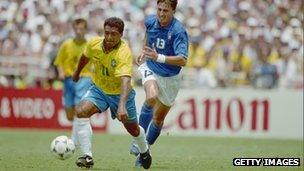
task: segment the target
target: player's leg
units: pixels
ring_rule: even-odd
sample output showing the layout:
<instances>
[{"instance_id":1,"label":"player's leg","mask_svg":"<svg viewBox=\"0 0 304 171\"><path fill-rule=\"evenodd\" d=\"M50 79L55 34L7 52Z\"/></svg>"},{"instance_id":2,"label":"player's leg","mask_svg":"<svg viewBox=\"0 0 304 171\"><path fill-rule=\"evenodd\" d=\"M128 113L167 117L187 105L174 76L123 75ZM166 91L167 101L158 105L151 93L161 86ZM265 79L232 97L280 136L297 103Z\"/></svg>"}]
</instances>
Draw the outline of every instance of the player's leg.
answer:
<instances>
[{"instance_id":1,"label":"player's leg","mask_svg":"<svg viewBox=\"0 0 304 171\"><path fill-rule=\"evenodd\" d=\"M139 123L144 129L146 131L152 119L153 115L153 108L156 102L157 97L158 93L158 88L156 80L153 72L147 67L146 63L143 63L138 69L142 76L142 82L144 86L145 90L146 98L145 103L143 104L139 118Z\"/></svg>"},{"instance_id":2,"label":"player's leg","mask_svg":"<svg viewBox=\"0 0 304 171\"><path fill-rule=\"evenodd\" d=\"M157 81L159 90L158 98L153 110L154 110L153 115L153 120L150 124L148 129L146 133L146 138L149 145L152 145L160 135L164 120L170 109L177 95L180 85L180 77L178 74L177 76L171 77L164 77L156 76ZM141 159L137 158L134 166L138 166L142 164Z\"/></svg>"},{"instance_id":3,"label":"player's leg","mask_svg":"<svg viewBox=\"0 0 304 171\"><path fill-rule=\"evenodd\" d=\"M148 169L151 165L152 159L149 152L148 145L146 139L146 135L144 130L142 127L138 125L137 118L137 113L135 103L135 91L131 90L128 97L126 104L126 107L128 115L128 120L127 122L123 124L126 129L133 139L133 142L137 145L139 152L139 157L142 163L142 166L146 169ZM111 102L110 107L112 114L117 114L117 110L120 99L120 96L111 96L109 98Z\"/></svg>"},{"instance_id":4,"label":"player's leg","mask_svg":"<svg viewBox=\"0 0 304 171\"><path fill-rule=\"evenodd\" d=\"M180 75L175 75L177 76L169 77L165 77L157 76L157 82L159 86L159 93L157 102L154 108L153 119L153 120L149 126L147 133L147 140L149 145L155 144L154 143L160 134L164 121L165 118L174 102L179 90L181 77Z\"/></svg>"},{"instance_id":5,"label":"player's leg","mask_svg":"<svg viewBox=\"0 0 304 171\"><path fill-rule=\"evenodd\" d=\"M158 91L158 89L157 84L155 80L149 80L144 83L144 84L146 95L146 100L141 109L141 112L139 116L139 124L144 130L146 132L149 125L150 124L153 117L153 106L155 105L157 97ZM140 152L138 147L134 141L131 145L130 150L130 154L137 156Z\"/></svg>"},{"instance_id":6,"label":"player's leg","mask_svg":"<svg viewBox=\"0 0 304 171\"><path fill-rule=\"evenodd\" d=\"M144 86L146 97L145 103L143 104L139 118L139 124L144 128L145 132L146 132L149 125L152 119L153 115L153 107L155 106L157 99L158 92L158 88L157 84L155 80L149 80L144 83Z\"/></svg>"},{"instance_id":7,"label":"player's leg","mask_svg":"<svg viewBox=\"0 0 304 171\"><path fill-rule=\"evenodd\" d=\"M91 152L92 146L92 130L89 117L96 113L100 112L99 110L92 102L88 101L83 101L81 102L76 107L76 112L77 118L75 118L74 122L76 126L77 137L79 138L79 142L81 150L83 154L83 156L79 157L76 162L77 166L82 167L86 167L88 168L93 166L94 164L92 156L92 150Z\"/></svg>"},{"instance_id":8,"label":"player's leg","mask_svg":"<svg viewBox=\"0 0 304 171\"><path fill-rule=\"evenodd\" d=\"M157 84L156 79L153 72L147 67L146 63L141 64L138 69L141 74L142 78L142 83L144 86L146 97L146 99L141 109L141 111L139 117L139 124L145 131L146 132L149 125L153 117L153 108L156 102L157 97L158 93L158 88ZM137 156L139 154L139 150L136 144L137 143L132 142L130 149L130 154Z\"/></svg>"},{"instance_id":9,"label":"player's leg","mask_svg":"<svg viewBox=\"0 0 304 171\"><path fill-rule=\"evenodd\" d=\"M75 108L74 97L75 97L74 92L74 84L73 80L69 77L67 78L65 78L64 83L63 96L63 100L64 98L63 104L65 108L66 116L69 121L72 121L74 117L74 111L75 113L74 106Z\"/></svg>"},{"instance_id":10,"label":"player's leg","mask_svg":"<svg viewBox=\"0 0 304 171\"><path fill-rule=\"evenodd\" d=\"M72 129L71 138L74 143L76 146L79 145L79 141L78 137L76 133L77 125L76 127L74 119L75 115L74 117L75 113L75 106L67 108L65 108L66 115L68 120L72 122Z\"/></svg>"},{"instance_id":11,"label":"player's leg","mask_svg":"<svg viewBox=\"0 0 304 171\"><path fill-rule=\"evenodd\" d=\"M158 100L156 105L154 109L153 120L149 126L147 133L147 138L146 138L149 145L155 144L154 143L158 137L160 135L161 131L164 121L165 118L169 111L171 107L167 106L163 104Z\"/></svg>"},{"instance_id":12,"label":"player's leg","mask_svg":"<svg viewBox=\"0 0 304 171\"><path fill-rule=\"evenodd\" d=\"M92 157L92 142L91 144L92 138L92 130L90 125L90 121L89 119L93 114L102 112L106 110L109 106L107 102L106 98L101 90L94 85L92 86L91 86L87 92L83 97L81 102L77 105L76 106L76 114L77 118L75 118L75 124L77 125L77 129L76 131L79 138L80 147L82 151L83 155L83 156L78 158L76 162L77 166L82 167L88 167L86 168L92 167L94 163Z\"/></svg>"},{"instance_id":13,"label":"player's leg","mask_svg":"<svg viewBox=\"0 0 304 171\"><path fill-rule=\"evenodd\" d=\"M71 139L72 139L75 145L78 145L78 140L77 136L75 132L75 125L73 121L75 113L75 100L74 102L75 96L75 86L74 88L75 83L73 81L70 77L66 77L64 81L63 98L63 104L65 108L66 117L69 121L73 122L72 129Z\"/></svg>"},{"instance_id":14,"label":"player's leg","mask_svg":"<svg viewBox=\"0 0 304 171\"><path fill-rule=\"evenodd\" d=\"M166 116L170 109L171 108L163 104L158 100L154 108L153 119L153 120L150 124L148 129L146 133L146 138L148 145L150 145L154 144L154 143L159 136L160 135L164 120ZM139 167L143 165L143 163L142 161L138 156L135 162L135 166Z\"/></svg>"},{"instance_id":15,"label":"player's leg","mask_svg":"<svg viewBox=\"0 0 304 171\"><path fill-rule=\"evenodd\" d=\"M78 104L81 100L81 99L91 86L92 84L91 79L88 77L81 77L77 83L74 82L73 90L74 92L73 104ZM75 123L77 122L73 121L72 129L72 133L71 138L77 146L79 143L79 138L77 133L76 131L78 130L77 126L80 125ZM73 105L73 108L68 112L71 113L66 116L70 116L72 120L77 117L75 114L75 108ZM89 119L78 119L78 122L82 122L81 126L82 125L86 124L86 127L91 127L90 123L90 122L86 121ZM91 129L93 128L89 128Z\"/></svg>"},{"instance_id":16,"label":"player's leg","mask_svg":"<svg viewBox=\"0 0 304 171\"><path fill-rule=\"evenodd\" d=\"M140 166L142 166L146 169L150 168L152 162L152 158L149 151L145 133L144 129L135 122L129 123L131 122L126 122L128 123L124 123L124 126L129 133L133 138L134 143L137 145L139 152L138 159L136 159L140 161Z\"/></svg>"},{"instance_id":17,"label":"player's leg","mask_svg":"<svg viewBox=\"0 0 304 171\"><path fill-rule=\"evenodd\" d=\"M133 138L136 144L138 145L140 153L143 153L147 151L148 150L148 146L146 140L146 136L144 131L142 127L140 126L135 122L126 122L128 123L124 123L124 126L128 132Z\"/></svg>"}]
</instances>

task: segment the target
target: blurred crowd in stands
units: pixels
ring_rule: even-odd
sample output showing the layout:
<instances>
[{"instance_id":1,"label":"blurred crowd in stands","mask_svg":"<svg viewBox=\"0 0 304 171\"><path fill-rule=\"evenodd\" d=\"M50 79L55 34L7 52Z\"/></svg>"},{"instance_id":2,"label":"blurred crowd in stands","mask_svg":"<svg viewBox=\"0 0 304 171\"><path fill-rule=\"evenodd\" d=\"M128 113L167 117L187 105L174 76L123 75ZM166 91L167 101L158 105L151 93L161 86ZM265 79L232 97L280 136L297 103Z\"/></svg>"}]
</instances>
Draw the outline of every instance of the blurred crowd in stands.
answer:
<instances>
[{"instance_id":1,"label":"blurred crowd in stands","mask_svg":"<svg viewBox=\"0 0 304 171\"><path fill-rule=\"evenodd\" d=\"M248 87L267 89L272 88L280 88L303 89L303 14L304 8L301 0L179 0L178 9L174 15L183 22L188 30L190 42L188 64L183 70L183 79L182 86L187 88ZM0 0L0 87L30 88L37 87L61 89L62 83L58 78L56 70L52 64L62 41L73 35L70 22L77 14L88 19L88 38L102 34L102 26L104 19L110 16L116 16L122 18L125 22L124 38L129 41L134 54L134 58L138 55L141 49L145 30L143 22L146 15L155 13L156 1L142 0L5 0ZM134 64L134 79L136 84L140 85L140 77Z\"/></svg>"}]
</instances>

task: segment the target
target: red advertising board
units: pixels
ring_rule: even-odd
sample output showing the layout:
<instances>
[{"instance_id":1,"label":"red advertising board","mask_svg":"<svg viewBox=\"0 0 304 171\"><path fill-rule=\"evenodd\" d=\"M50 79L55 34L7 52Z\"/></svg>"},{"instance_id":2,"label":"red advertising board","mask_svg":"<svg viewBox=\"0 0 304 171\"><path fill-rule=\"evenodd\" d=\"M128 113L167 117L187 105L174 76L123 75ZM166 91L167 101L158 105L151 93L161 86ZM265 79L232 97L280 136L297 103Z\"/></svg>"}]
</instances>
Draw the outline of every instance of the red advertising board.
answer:
<instances>
[{"instance_id":1,"label":"red advertising board","mask_svg":"<svg viewBox=\"0 0 304 171\"><path fill-rule=\"evenodd\" d=\"M52 90L34 89L18 90L10 88L6 89L0 87L0 127L30 128L60 129L66 129L71 127L71 123L66 119L64 110L62 104L62 90ZM102 114L92 117L91 120L92 126L94 130L106 131L107 127L108 121L107 115Z\"/></svg>"}]
</instances>

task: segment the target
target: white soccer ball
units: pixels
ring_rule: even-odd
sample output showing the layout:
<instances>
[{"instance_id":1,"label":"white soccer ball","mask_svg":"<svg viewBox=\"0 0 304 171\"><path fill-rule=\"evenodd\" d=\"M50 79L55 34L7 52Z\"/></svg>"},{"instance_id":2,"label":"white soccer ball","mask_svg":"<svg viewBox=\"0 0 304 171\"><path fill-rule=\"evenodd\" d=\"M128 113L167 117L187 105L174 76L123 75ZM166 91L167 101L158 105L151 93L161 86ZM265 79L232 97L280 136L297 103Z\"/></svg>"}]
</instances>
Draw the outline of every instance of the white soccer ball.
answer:
<instances>
[{"instance_id":1,"label":"white soccer ball","mask_svg":"<svg viewBox=\"0 0 304 171\"><path fill-rule=\"evenodd\" d=\"M68 159L69 158L74 154L75 150L75 145L73 141L69 138L67 136L61 135L63 136L59 136L54 139L51 144L51 152L58 158L62 160Z\"/></svg>"}]
</instances>

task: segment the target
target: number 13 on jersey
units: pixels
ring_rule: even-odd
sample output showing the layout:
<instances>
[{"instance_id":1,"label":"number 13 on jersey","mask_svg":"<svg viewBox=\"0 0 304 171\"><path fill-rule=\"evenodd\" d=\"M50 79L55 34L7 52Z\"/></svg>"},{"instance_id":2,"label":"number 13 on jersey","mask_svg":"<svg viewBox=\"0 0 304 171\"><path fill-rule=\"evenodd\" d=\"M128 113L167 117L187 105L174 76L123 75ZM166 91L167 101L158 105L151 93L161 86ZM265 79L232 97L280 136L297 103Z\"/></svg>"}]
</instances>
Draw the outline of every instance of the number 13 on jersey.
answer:
<instances>
[{"instance_id":1,"label":"number 13 on jersey","mask_svg":"<svg viewBox=\"0 0 304 171\"><path fill-rule=\"evenodd\" d=\"M160 38L157 38L156 43L156 48L160 49L164 49L165 47L165 40ZM154 43L153 46L154 48Z\"/></svg>"}]
</instances>

